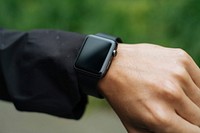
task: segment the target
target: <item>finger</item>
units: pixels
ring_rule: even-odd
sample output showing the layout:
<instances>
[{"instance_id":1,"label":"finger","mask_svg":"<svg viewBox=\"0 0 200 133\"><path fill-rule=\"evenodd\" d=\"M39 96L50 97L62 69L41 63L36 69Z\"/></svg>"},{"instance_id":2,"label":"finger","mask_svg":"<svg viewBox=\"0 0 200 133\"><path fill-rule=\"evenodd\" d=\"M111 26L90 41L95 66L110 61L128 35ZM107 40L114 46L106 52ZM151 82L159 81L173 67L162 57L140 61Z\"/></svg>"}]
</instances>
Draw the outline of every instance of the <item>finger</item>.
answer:
<instances>
[{"instance_id":1,"label":"finger","mask_svg":"<svg viewBox=\"0 0 200 133\"><path fill-rule=\"evenodd\" d=\"M188 80L187 85L183 86L183 89L186 95L200 108L200 91L199 87L195 84L191 78L188 78Z\"/></svg>"},{"instance_id":2,"label":"finger","mask_svg":"<svg viewBox=\"0 0 200 133\"><path fill-rule=\"evenodd\" d=\"M182 74L183 73L184 73L183 75L179 75L178 78L179 79L181 83L181 88L182 86L183 90L188 97L199 107L200 107L200 89L195 83L187 70L183 70Z\"/></svg>"},{"instance_id":3,"label":"finger","mask_svg":"<svg viewBox=\"0 0 200 133\"><path fill-rule=\"evenodd\" d=\"M184 91L187 96L196 104L200 107L200 86L198 86L198 84L200 85L200 70L196 64L195 63L190 56L187 57L190 57L185 59L188 59L184 61L185 66L180 68L181 67L177 67L177 69L175 69L175 74L174 72L175 80L176 80L180 81L178 83L180 84Z\"/></svg>"},{"instance_id":4,"label":"finger","mask_svg":"<svg viewBox=\"0 0 200 133\"><path fill-rule=\"evenodd\" d=\"M192 102L190 98L183 94L183 95L178 102L174 102L176 103L175 108L175 109L177 113L178 114L183 118L189 122L196 125L200 126L200 109L193 101Z\"/></svg>"},{"instance_id":5,"label":"finger","mask_svg":"<svg viewBox=\"0 0 200 133\"><path fill-rule=\"evenodd\" d=\"M186 62L187 67L186 65L187 70L189 73L191 77L194 82L198 87L199 89L200 87L200 69L199 68L192 58L190 56L189 62L188 60L188 65Z\"/></svg>"},{"instance_id":6,"label":"finger","mask_svg":"<svg viewBox=\"0 0 200 133\"><path fill-rule=\"evenodd\" d=\"M200 133L200 128L198 126L194 125L189 122L185 120L181 117L178 115L174 113L172 120L172 125L168 125L173 128L168 128L166 132L167 133Z\"/></svg>"},{"instance_id":7,"label":"finger","mask_svg":"<svg viewBox=\"0 0 200 133\"><path fill-rule=\"evenodd\" d=\"M197 126L189 122L183 118L178 114L174 111L176 110L171 110L170 114L167 121L165 123L161 123L159 127L155 128L155 133L200 133L200 128Z\"/></svg>"}]
</instances>

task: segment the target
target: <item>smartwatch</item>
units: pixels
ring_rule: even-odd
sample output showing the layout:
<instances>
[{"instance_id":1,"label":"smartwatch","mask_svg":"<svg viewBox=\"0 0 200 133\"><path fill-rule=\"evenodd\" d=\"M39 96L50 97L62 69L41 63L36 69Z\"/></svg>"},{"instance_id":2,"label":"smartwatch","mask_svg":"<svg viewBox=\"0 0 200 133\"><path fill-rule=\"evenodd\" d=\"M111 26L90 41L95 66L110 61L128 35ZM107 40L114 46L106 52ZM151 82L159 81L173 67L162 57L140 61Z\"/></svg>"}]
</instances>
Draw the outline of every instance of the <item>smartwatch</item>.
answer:
<instances>
[{"instance_id":1,"label":"smartwatch","mask_svg":"<svg viewBox=\"0 0 200 133\"><path fill-rule=\"evenodd\" d=\"M118 43L121 43L122 41L120 38L100 33L99 34L93 35L88 35L85 39L80 50L75 63L74 66L78 76L79 87L82 91L88 95L94 96L99 98L103 98L103 96L98 92L98 88L97 85L99 80L104 77L108 70L113 58L117 55L117 49Z\"/></svg>"}]
</instances>

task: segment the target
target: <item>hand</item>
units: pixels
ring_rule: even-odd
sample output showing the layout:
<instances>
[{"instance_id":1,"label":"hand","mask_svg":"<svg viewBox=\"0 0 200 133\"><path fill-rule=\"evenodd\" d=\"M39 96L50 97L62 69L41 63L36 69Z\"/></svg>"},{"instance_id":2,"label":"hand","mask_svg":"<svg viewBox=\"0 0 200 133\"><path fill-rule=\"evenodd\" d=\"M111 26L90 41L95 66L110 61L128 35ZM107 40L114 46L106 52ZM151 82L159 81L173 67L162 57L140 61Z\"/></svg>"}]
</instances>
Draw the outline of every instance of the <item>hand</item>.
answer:
<instances>
[{"instance_id":1,"label":"hand","mask_svg":"<svg viewBox=\"0 0 200 133\"><path fill-rule=\"evenodd\" d=\"M155 45L148 44L128 45L124 44L118 46L118 55L114 58L110 68L106 76L100 81L99 86L100 90L118 115L125 127L129 133L200 133L200 111L200 72L199 68L187 53L180 49L167 48Z\"/></svg>"}]
</instances>

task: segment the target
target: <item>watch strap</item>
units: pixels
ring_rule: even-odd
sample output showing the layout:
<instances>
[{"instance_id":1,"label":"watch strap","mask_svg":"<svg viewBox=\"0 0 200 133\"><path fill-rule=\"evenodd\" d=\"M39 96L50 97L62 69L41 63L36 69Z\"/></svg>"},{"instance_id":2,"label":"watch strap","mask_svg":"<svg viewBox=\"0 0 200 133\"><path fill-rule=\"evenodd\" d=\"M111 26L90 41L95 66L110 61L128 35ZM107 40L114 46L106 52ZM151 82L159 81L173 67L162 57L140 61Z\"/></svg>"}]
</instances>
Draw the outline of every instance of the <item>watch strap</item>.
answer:
<instances>
[{"instance_id":1,"label":"watch strap","mask_svg":"<svg viewBox=\"0 0 200 133\"><path fill-rule=\"evenodd\" d=\"M118 43L122 43L122 42L121 38L112 36L107 34L99 33L95 34L100 37L101 37L115 41Z\"/></svg>"},{"instance_id":2,"label":"watch strap","mask_svg":"<svg viewBox=\"0 0 200 133\"><path fill-rule=\"evenodd\" d=\"M80 88L85 94L100 98L104 98L103 97L98 90L99 90L97 86L98 82L100 79L99 79L95 77L89 76L91 75L87 75L84 73L78 72L78 76Z\"/></svg>"}]
</instances>

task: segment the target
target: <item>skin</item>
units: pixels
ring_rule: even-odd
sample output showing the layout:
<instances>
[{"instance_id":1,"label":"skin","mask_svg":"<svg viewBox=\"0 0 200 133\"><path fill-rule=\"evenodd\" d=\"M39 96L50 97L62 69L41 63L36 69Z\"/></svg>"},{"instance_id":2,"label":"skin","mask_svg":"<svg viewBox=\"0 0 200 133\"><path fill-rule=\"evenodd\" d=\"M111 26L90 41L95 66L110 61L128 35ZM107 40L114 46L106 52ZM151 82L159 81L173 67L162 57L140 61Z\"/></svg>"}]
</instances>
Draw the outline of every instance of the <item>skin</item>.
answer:
<instances>
[{"instance_id":1,"label":"skin","mask_svg":"<svg viewBox=\"0 0 200 133\"><path fill-rule=\"evenodd\" d=\"M169 48L151 44L140 44L130 45L124 44L118 46L118 55L114 58L109 70L104 78L99 83L99 89L120 118L125 127L129 133L200 133L200 89L200 70L193 60L184 50Z\"/></svg>"}]
</instances>

